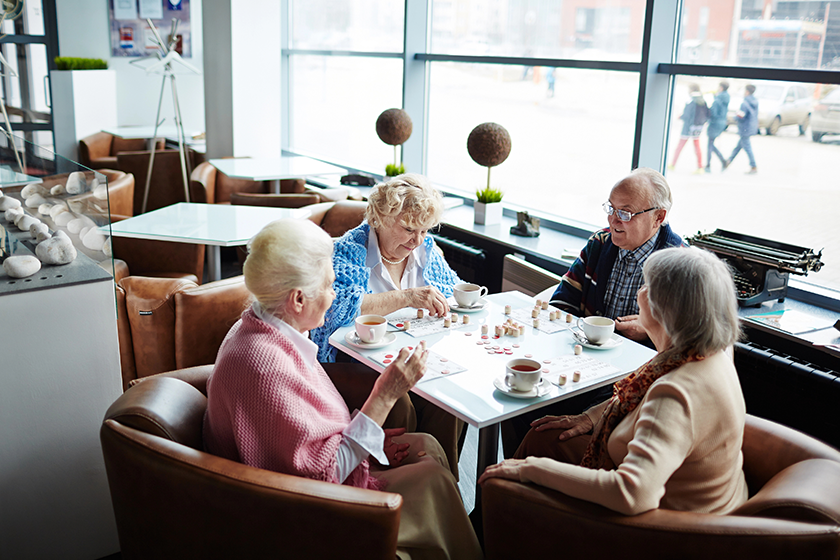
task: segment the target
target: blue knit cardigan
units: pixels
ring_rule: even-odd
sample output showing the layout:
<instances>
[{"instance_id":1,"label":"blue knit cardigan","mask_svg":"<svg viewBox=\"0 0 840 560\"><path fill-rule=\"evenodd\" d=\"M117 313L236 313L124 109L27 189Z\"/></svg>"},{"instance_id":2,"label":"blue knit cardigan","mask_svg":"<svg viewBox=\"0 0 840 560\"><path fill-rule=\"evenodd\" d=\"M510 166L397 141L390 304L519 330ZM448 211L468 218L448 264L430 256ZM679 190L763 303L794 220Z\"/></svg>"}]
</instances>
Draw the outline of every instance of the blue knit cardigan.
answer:
<instances>
[{"instance_id":1,"label":"blue knit cardigan","mask_svg":"<svg viewBox=\"0 0 840 560\"><path fill-rule=\"evenodd\" d=\"M326 314L324 326L310 331L310 339L319 346L318 358L319 362L335 362L336 349L329 345L329 336L339 328L350 325L359 314L363 296L373 293L369 286L371 269L365 266L367 257L367 247L370 231L370 227L366 221L359 226L347 232L334 243L333 263L336 279L333 285L337 297ZM423 271L423 278L427 285L434 286L447 297L452 296L452 287L462 281L449 266L434 244L432 237L427 235L424 240L423 247L426 251L426 265Z\"/></svg>"}]
</instances>

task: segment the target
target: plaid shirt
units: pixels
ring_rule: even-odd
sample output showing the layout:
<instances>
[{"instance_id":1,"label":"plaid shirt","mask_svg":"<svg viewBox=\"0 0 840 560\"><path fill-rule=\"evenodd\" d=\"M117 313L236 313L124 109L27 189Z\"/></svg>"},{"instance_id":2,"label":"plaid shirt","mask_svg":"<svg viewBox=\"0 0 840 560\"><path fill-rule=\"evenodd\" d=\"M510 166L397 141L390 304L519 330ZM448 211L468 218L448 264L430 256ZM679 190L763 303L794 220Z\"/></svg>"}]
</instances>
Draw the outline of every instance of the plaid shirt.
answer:
<instances>
[{"instance_id":1,"label":"plaid shirt","mask_svg":"<svg viewBox=\"0 0 840 560\"><path fill-rule=\"evenodd\" d=\"M615 318L630 315L638 314L639 310L636 294L643 284L643 276L642 271L644 262L654 251L658 234L634 250L619 249L617 258L608 282L605 298L606 317Z\"/></svg>"}]
</instances>

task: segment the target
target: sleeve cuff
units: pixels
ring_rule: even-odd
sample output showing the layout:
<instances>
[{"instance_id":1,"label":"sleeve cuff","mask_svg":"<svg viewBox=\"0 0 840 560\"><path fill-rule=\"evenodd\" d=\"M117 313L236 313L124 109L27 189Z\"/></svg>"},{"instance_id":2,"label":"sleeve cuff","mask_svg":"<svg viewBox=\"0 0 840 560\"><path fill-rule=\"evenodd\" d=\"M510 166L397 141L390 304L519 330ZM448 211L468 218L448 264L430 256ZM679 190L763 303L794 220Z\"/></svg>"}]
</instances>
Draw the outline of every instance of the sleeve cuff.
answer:
<instances>
[{"instance_id":1,"label":"sleeve cuff","mask_svg":"<svg viewBox=\"0 0 840 560\"><path fill-rule=\"evenodd\" d=\"M343 432L344 436L363 449L378 461L381 465L388 465L389 462L384 452L384 432L381 427L360 411L357 410L353 413L351 421Z\"/></svg>"}]
</instances>

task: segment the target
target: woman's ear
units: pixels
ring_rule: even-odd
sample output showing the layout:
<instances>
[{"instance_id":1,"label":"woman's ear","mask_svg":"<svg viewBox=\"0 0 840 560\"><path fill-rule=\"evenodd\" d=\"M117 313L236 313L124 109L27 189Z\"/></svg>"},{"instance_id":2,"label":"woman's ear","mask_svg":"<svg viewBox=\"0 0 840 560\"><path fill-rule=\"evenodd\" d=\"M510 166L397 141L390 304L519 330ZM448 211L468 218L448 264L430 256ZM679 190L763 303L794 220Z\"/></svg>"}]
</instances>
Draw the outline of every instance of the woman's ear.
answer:
<instances>
[{"instance_id":1,"label":"woman's ear","mask_svg":"<svg viewBox=\"0 0 840 560\"><path fill-rule=\"evenodd\" d=\"M299 289L294 289L289 293L287 301L287 308L291 310L295 315L300 315L302 312L305 305L305 301L306 299L304 293Z\"/></svg>"}]
</instances>

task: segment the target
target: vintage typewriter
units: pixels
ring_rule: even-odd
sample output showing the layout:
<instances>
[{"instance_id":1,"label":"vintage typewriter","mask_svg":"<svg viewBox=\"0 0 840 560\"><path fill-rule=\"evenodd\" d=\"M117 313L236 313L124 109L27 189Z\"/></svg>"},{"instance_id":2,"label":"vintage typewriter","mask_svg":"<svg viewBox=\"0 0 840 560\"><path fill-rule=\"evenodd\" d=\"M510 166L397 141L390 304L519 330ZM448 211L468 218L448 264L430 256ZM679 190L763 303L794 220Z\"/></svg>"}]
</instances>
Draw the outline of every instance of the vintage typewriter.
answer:
<instances>
[{"instance_id":1,"label":"vintage typewriter","mask_svg":"<svg viewBox=\"0 0 840 560\"><path fill-rule=\"evenodd\" d=\"M819 271L823 265L820 259L822 251L816 254L810 249L718 229L708 235L700 233L686 240L690 245L709 250L731 266L735 283L739 305L744 306L759 306L762 302L776 299L780 302L785 300L790 273L801 275Z\"/></svg>"}]
</instances>

